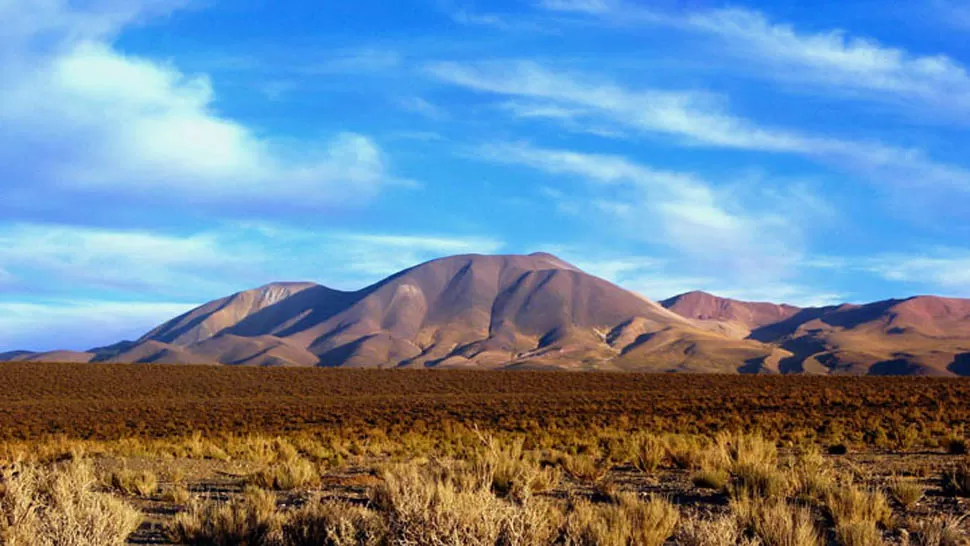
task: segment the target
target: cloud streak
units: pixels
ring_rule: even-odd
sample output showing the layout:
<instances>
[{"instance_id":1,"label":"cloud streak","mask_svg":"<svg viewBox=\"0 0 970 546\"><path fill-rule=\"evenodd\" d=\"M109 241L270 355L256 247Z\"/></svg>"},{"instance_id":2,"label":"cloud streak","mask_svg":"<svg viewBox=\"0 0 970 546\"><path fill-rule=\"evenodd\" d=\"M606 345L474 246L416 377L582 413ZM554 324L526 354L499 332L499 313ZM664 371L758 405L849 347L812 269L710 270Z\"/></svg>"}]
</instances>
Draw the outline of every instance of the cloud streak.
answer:
<instances>
[{"instance_id":1,"label":"cloud streak","mask_svg":"<svg viewBox=\"0 0 970 546\"><path fill-rule=\"evenodd\" d=\"M513 115L531 119L546 118L571 128L580 121L594 133L600 132L603 126L636 130L642 133L680 137L682 145L791 154L806 157L871 177L878 182L888 181L905 186L937 187L970 191L970 172L962 167L936 162L919 149L894 147L877 141L858 141L806 134L796 131L762 126L727 111L719 100L709 94L686 91L679 92L651 89L633 90L589 75L553 71L533 62L523 61L509 63L487 62L464 63L442 62L428 65L429 74L441 81L478 92L536 100L529 110L520 105L504 109Z\"/></svg>"},{"instance_id":2,"label":"cloud streak","mask_svg":"<svg viewBox=\"0 0 970 546\"><path fill-rule=\"evenodd\" d=\"M715 38L718 42L713 54L732 57L733 61L765 68L759 73L767 78L798 82L815 90L822 90L848 97L888 103L897 108L911 110L915 108L927 115L951 123L955 111L961 123L970 122L970 76L966 66L944 54L926 55L917 54L839 29L811 32L800 31L793 25L774 21L760 11L742 8L732 8L672 13L638 6L627 2L548 0L540 5L547 10L580 14L623 25L664 26ZM940 110L946 110L946 118L940 115Z\"/></svg>"}]
</instances>

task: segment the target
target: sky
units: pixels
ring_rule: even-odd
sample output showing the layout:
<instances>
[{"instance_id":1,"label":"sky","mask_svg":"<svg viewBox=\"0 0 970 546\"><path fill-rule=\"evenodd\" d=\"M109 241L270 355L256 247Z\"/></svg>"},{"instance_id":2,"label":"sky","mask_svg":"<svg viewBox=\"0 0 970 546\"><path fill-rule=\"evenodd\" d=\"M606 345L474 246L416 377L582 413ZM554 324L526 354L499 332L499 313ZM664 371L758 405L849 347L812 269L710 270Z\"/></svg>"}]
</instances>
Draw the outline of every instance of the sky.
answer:
<instances>
[{"instance_id":1,"label":"sky","mask_svg":"<svg viewBox=\"0 0 970 546\"><path fill-rule=\"evenodd\" d=\"M970 7L945 0L899 2L531 0L517 1L427 0L328 2L309 0L0 0L0 260L0 350L85 349L139 336L156 324L203 302L274 281L310 281L352 291L419 262L451 254L551 252L589 271L656 300L697 289L735 298L806 305L859 302L922 294L970 297L970 131Z\"/></svg>"}]
</instances>

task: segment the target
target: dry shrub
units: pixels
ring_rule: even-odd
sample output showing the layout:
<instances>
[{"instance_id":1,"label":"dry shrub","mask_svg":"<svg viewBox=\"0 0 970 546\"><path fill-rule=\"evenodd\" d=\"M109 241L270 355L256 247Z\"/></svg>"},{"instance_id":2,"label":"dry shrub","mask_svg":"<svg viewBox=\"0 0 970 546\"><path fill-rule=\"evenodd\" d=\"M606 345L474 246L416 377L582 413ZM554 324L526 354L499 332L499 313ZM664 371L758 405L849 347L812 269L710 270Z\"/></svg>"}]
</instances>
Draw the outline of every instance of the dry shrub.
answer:
<instances>
[{"instance_id":1,"label":"dry shrub","mask_svg":"<svg viewBox=\"0 0 970 546\"><path fill-rule=\"evenodd\" d=\"M125 468L114 472L110 475L110 483L111 487L125 495L147 497L154 494L158 488L158 478L152 471L135 471Z\"/></svg>"},{"instance_id":2,"label":"dry shrub","mask_svg":"<svg viewBox=\"0 0 970 546\"><path fill-rule=\"evenodd\" d=\"M740 525L755 536L766 546L821 546L822 542L814 523L814 519L810 511L806 508L791 505L781 500L766 500L750 497L732 499L731 507Z\"/></svg>"},{"instance_id":3,"label":"dry shrub","mask_svg":"<svg viewBox=\"0 0 970 546\"><path fill-rule=\"evenodd\" d=\"M970 497L970 460L965 459L952 468L944 472L942 478L943 488L946 493L953 496L966 497Z\"/></svg>"},{"instance_id":4,"label":"dry shrub","mask_svg":"<svg viewBox=\"0 0 970 546\"><path fill-rule=\"evenodd\" d=\"M666 460L667 452L664 443L660 440L653 436L647 435L640 435L636 440L633 464L640 472L651 473L655 471Z\"/></svg>"},{"instance_id":5,"label":"dry shrub","mask_svg":"<svg viewBox=\"0 0 970 546\"><path fill-rule=\"evenodd\" d=\"M744 536L743 529L739 526L736 518L732 515L725 515L720 517L708 518L692 517L684 519L678 529L676 537L676 544L686 546L755 546L757 541Z\"/></svg>"},{"instance_id":6,"label":"dry shrub","mask_svg":"<svg viewBox=\"0 0 970 546\"><path fill-rule=\"evenodd\" d=\"M189 505L186 511L177 514L169 529L172 540L183 544L203 546L260 546L275 544L279 538L280 517L277 511L276 500L272 493L260 489L248 488L243 499L228 501L211 500L195 502Z\"/></svg>"},{"instance_id":7,"label":"dry shrub","mask_svg":"<svg viewBox=\"0 0 970 546\"><path fill-rule=\"evenodd\" d=\"M692 481L695 486L701 488L719 490L724 490L727 486L730 479L730 475L726 470L720 469L703 469L693 474Z\"/></svg>"},{"instance_id":8,"label":"dry shrub","mask_svg":"<svg viewBox=\"0 0 970 546\"><path fill-rule=\"evenodd\" d=\"M854 522L837 524L835 528L835 535L838 543L844 546L881 546L885 544L881 534L874 523L870 521L856 521Z\"/></svg>"},{"instance_id":9,"label":"dry shrub","mask_svg":"<svg viewBox=\"0 0 970 546\"><path fill-rule=\"evenodd\" d=\"M535 546L548 544L558 528L555 514L547 504L535 499L519 505L498 498L491 492L491 476L471 473L466 469L435 465L417 466L412 464L389 468L384 473L384 482L374 493L373 504L385 514L391 543L398 544L457 546L493 546L497 544Z\"/></svg>"},{"instance_id":10,"label":"dry shrub","mask_svg":"<svg viewBox=\"0 0 970 546\"><path fill-rule=\"evenodd\" d=\"M946 438L943 442L948 454L955 455L966 455L968 452L968 443L966 439L961 437L954 436Z\"/></svg>"},{"instance_id":11,"label":"dry shrub","mask_svg":"<svg viewBox=\"0 0 970 546\"><path fill-rule=\"evenodd\" d=\"M912 528L911 542L916 546L966 546L970 543L970 539L961 529L960 525L963 519L950 515L945 516L937 516L932 519L915 524Z\"/></svg>"},{"instance_id":12,"label":"dry shrub","mask_svg":"<svg viewBox=\"0 0 970 546\"><path fill-rule=\"evenodd\" d=\"M493 437L486 437L484 451L475 459L476 472L490 477L492 490L498 497L507 497L520 502L525 502L534 494L549 491L557 486L561 478L560 471L553 467L543 467L536 456L523 450L524 439L519 438L503 444Z\"/></svg>"},{"instance_id":13,"label":"dry shrub","mask_svg":"<svg viewBox=\"0 0 970 546\"><path fill-rule=\"evenodd\" d=\"M635 494L626 493L618 495L616 504L594 504L584 501L577 502L567 515L564 533L564 543L568 546L660 546L673 534L680 517L677 509L667 501L657 497L652 497L646 501L640 500Z\"/></svg>"},{"instance_id":14,"label":"dry shrub","mask_svg":"<svg viewBox=\"0 0 970 546\"><path fill-rule=\"evenodd\" d=\"M287 546L377 546L385 544L387 531L385 523L380 515L369 509L340 502L322 502L318 499L312 499L302 507L286 517L281 526L282 542Z\"/></svg>"},{"instance_id":15,"label":"dry shrub","mask_svg":"<svg viewBox=\"0 0 970 546\"><path fill-rule=\"evenodd\" d=\"M174 484L171 486L166 488L163 493L162 498L164 501L176 504L183 505L187 503L191 500L191 494L185 486L181 484Z\"/></svg>"},{"instance_id":16,"label":"dry shrub","mask_svg":"<svg viewBox=\"0 0 970 546\"><path fill-rule=\"evenodd\" d=\"M320 475L315 465L306 459L299 456L276 463L256 473L251 479L253 484L260 487L286 491L311 485L319 481Z\"/></svg>"},{"instance_id":17,"label":"dry shrub","mask_svg":"<svg viewBox=\"0 0 970 546\"><path fill-rule=\"evenodd\" d=\"M892 523L892 511L885 495L881 491L864 489L847 483L847 485L832 488L828 493L823 501L826 509L836 525L849 525L859 523L879 524L885 527L890 527Z\"/></svg>"},{"instance_id":18,"label":"dry shrub","mask_svg":"<svg viewBox=\"0 0 970 546\"><path fill-rule=\"evenodd\" d=\"M925 491L923 487L917 482L896 477L890 482L889 490L892 496L900 505L907 509L913 506L923 498Z\"/></svg>"},{"instance_id":19,"label":"dry shrub","mask_svg":"<svg viewBox=\"0 0 970 546\"><path fill-rule=\"evenodd\" d=\"M16 464L6 470L0 479L0 543L9 546L105 546L122 545L139 524L141 517L138 511L110 495L95 491L97 480L89 464L81 461L71 461L61 465L46 467L29 464Z\"/></svg>"},{"instance_id":20,"label":"dry shrub","mask_svg":"<svg viewBox=\"0 0 970 546\"><path fill-rule=\"evenodd\" d=\"M672 463L678 468L685 469L694 469L700 467L704 457L705 448L695 437L681 436L668 436L665 441L666 445L667 456Z\"/></svg>"},{"instance_id":21,"label":"dry shrub","mask_svg":"<svg viewBox=\"0 0 970 546\"><path fill-rule=\"evenodd\" d=\"M575 480L587 483L595 483L603 479L607 474L609 470L609 466L607 462L589 454L567 455L562 456L561 464L566 473Z\"/></svg>"}]
</instances>

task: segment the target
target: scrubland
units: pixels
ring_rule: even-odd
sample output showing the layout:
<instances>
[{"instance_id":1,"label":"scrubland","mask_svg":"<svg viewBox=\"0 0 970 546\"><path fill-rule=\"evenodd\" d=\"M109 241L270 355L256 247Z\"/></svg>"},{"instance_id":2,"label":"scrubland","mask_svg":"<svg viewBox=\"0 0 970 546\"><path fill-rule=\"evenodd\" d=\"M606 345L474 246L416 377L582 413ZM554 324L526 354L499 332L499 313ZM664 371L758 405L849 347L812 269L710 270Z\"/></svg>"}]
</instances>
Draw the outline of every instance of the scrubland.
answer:
<instances>
[{"instance_id":1,"label":"scrubland","mask_svg":"<svg viewBox=\"0 0 970 546\"><path fill-rule=\"evenodd\" d=\"M115 544L384 545L791 545L967 545L970 469L964 425L970 411L970 382L956 379L691 376L590 373L296 370L106 365L1 364L0 375L0 544L110 545Z\"/></svg>"}]
</instances>

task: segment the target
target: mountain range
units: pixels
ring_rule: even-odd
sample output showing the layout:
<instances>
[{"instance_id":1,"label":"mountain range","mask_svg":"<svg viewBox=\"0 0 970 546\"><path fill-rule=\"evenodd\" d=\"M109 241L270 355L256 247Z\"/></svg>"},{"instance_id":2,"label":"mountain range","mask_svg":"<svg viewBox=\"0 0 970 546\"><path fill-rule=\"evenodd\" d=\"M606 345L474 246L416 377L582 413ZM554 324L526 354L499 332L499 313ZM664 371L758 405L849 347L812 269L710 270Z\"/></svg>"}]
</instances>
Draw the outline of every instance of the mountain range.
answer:
<instances>
[{"instance_id":1,"label":"mountain range","mask_svg":"<svg viewBox=\"0 0 970 546\"><path fill-rule=\"evenodd\" d=\"M407 269L359 291L346 292L307 282L275 283L214 300L154 328L140 338L82 352L69 351L0 353L0 360L165 363L213 363L260 366L295 366L608 370L612 371L909 375L970 375L970 300L925 296L869 303L806 308L768 303L745 302L692 291L657 303L594 276L548 253L524 255L462 255L438 259Z\"/></svg>"}]
</instances>

